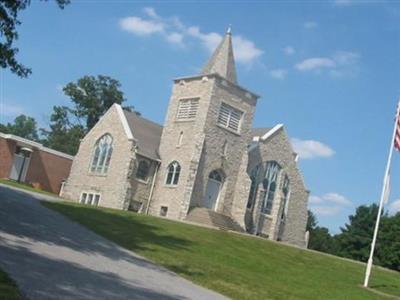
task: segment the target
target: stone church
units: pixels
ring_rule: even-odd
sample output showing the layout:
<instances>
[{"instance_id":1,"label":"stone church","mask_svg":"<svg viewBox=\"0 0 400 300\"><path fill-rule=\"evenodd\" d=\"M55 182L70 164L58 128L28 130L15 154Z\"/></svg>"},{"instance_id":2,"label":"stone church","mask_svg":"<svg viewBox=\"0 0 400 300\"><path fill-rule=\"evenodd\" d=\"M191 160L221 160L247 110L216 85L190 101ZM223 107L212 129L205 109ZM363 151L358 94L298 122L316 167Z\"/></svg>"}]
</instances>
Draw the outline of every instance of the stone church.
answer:
<instances>
[{"instance_id":1,"label":"stone church","mask_svg":"<svg viewBox=\"0 0 400 300\"><path fill-rule=\"evenodd\" d=\"M307 212L308 192L297 164L297 155L294 153L284 126L280 124L270 128L251 128L258 96L239 85L237 81L231 33L227 33L199 75L175 78L164 127L124 109L115 103L83 139L73 163L70 175L61 192L62 197L86 204L134 211L174 219L203 224L223 229L246 232L304 247Z\"/></svg>"}]
</instances>

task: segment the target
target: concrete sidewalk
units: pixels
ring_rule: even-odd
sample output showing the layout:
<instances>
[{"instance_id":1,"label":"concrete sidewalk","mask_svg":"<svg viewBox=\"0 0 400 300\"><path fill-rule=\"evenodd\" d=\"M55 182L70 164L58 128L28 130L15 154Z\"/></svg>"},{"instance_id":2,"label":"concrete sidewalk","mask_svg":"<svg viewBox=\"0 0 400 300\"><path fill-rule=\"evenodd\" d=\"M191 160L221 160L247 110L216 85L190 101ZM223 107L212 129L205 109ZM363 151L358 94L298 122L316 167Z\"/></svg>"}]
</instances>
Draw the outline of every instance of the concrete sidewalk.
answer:
<instances>
[{"instance_id":1,"label":"concrete sidewalk","mask_svg":"<svg viewBox=\"0 0 400 300\"><path fill-rule=\"evenodd\" d=\"M142 299L164 299L168 300L187 299L227 299L214 292L198 286L161 267L154 264L132 252L126 250L71 221L59 214L40 205L39 200L44 199L54 201L59 199L43 195L24 191L0 185L0 268L7 272L17 283L23 295L29 299Z\"/></svg>"}]
</instances>

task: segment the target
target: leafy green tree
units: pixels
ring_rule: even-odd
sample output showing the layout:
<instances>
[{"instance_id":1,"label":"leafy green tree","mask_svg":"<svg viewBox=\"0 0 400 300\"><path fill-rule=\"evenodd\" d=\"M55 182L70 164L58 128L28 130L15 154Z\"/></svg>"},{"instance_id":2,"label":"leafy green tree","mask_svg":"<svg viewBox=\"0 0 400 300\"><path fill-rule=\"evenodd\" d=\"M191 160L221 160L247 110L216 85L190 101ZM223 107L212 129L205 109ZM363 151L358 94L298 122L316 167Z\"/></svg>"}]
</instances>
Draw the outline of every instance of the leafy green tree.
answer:
<instances>
[{"instance_id":1,"label":"leafy green tree","mask_svg":"<svg viewBox=\"0 0 400 300\"><path fill-rule=\"evenodd\" d=\"M64 93L69 96L74 104L74 107L70 109L71 112L76 118L85 120L86 126L86 131L90 130L97 122L102 115L115 103L122 104L125 100L123 93L120 89L121 85L118 81L107 76L100 75L96 77L92 76L85 76L79 79L75 82L68 83L63 89Z\"/></svg>"},{"instance_id":2,"label":"leafy green tree","mask_svg":"<svg viewBox=\"0 0 400 300\"><path fill-rule=\"evenodd\" d=\"M17 26L21 24L18 18L19 13L30 5L31 1L29 0L0 0L0 66L5 69L8 68L14 73L21 77L27 77L31 73L31 69L26 67L17 61L16 56L18 49L14 44L18 37ZM62 9L71 1L68 0L55 0L59 7Z\"/></svg>"},{"instance_id":3,"label":"leafy green tree","mask_svg":"<svg viewBox=\"0 0 400 300\"><path fill-rule=\"evenodd\" d=\"M49 130L44 129L40 130L47 140L45 143L48 147L74 155L78 150L80 141L85 135L97 122L104 113L115 103L122 104L125 100L123 93L120 89L120 82L107 76L100 75L98 76L85 76L79 79L75 82L68 83L63 89L64 93L72 99L73 107L59 106L54 106L51 117ZM124 109L132 111L134 107L124 107Z\"/></svg>"},{"instance_id":4,"label":"leafy green tree","mask_svg":"<svg viewBox=\"0 0 400 300\"><path fill-rule=\"evenodd\" d=\"M39 140L37 125L35 119L22 114L16 117L13 123L9 123L6 125L0 124L0 131L4 133L14 134L15 135L35 141Z\"/></svg>"},{"instance_id":5,"label":"leafy green tree","mask_svg":"<svg viewBox=\"0 0 400 300\"><path fill-rule=\"evenodd\" d=\"M308 217L306 229L310 234L309 239L308 248L318 251L329 253L335 253L334 238L330 234L328 229L324 227L317 226L318 222L315 215L312 211L308 210Z\"/></svg>"},{"instance_id":6,"label":"leafy green tree","mask_svg":"<svg viewBox=\"0 0 400 300\"><path fill-rule=\"evenodd\" d=\"M317 219L314 213L310 210L308 210L307 213L308 213L308 217L307 221L306 230L309 231L315 229L315 228L317 225Z\"/></svg>"},{"instance_id":7,"label":"leafy green tree","mask_svg":"<svg viewBox=\"0 0 400 300\"><path fill-rule=\"evenodd\" d=\"M337 237L339 249L338 255L365 262L368 260L370 249L376 218L378 211L378 206L374 204L370 206L359 206L356 210L355 214L349 216L349 223L344 226L341 230L341 233ZM376 248L376 252L378 252L380 248L380 242L378 238Z\"/></svg>"},{"instance_id":8,"label":"leafy green tree","mask_svg":"<svg viewBox=\"0 0 400 300\"><path fill-rule=\"evenodd\" d=\"M379 238L380 247L377 249L375 258L374 262L379 264L385 267L400 271L400 212L395 215L390 217L386 217L382 219L382 222L380 227Z\"/></svg>"},{"instance_id":9,"label":"leafy green tree","mask_svg":"<svg viewBox=\"0 0 400 300\"><path fill-rule=\"evenodd\" d=\"M80 141L84 136L86 132L84 126L78 124L74 124L70 122L70 111L68 107L62 106L54 106L53 111L50 120L50 130L41 129L42 135L47 138L44 140L44 144L48 147L68 154L75 155L79 147Z\"/></svg>"}]
</instances>

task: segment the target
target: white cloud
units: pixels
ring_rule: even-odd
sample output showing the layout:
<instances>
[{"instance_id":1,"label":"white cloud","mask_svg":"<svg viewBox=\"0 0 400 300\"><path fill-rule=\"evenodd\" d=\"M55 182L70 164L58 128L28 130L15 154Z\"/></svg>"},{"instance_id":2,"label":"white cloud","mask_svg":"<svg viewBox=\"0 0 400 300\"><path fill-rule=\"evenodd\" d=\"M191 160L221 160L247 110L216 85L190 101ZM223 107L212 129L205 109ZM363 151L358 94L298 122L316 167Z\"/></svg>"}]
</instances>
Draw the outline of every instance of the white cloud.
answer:
<instances>
[{"instance_id":1,"label":"white cloud","mask_svg":"<svg viewBox=\"0 0 400 300\"><path fill-rule=\"evenodd\" d=\"M215 50L215 49L222 39L222 35L215 32L202 32L198 26L186 26L181 22L179 18L175 16L166 18L158 15L154 8L150 7L145 7L143 11L149 19L144 19L140 17L134 16L124 18L119 21L121 29L125 30L139 36L149 36L155 34L160 34L167 42L184 46L185 44L185 39L190 38L198 41L206 49L210 52ZM256 47L253 41L249 40L242 36L238 35L233 35L233 43L236 61L240 63L251 65L250 64L263 54L262 50Z\"/></svg>"},{"instance_id":2,"label":"white cloud","mask_svg":"<svg viewBox=\"0 0 400 300\"><path fill-rule=\"evenodd\" d=\"M298 154L300 158L305 159L311 159L319 157L330 157L334 155L335 151L328 146L318 141L312 140L303 140L296 138L292 138L291 141L294 151Z\"/></svg>"},{"instance_id":3,"label":"white cloud","mask_svg":"<svg viewBox=\"0 0 400 300\"><path fill-rule=\"evenodd\" d=\"M269 72L270 76L276 79L282 80L286 78L287 74L287 70L283 69L274 69Z\"/></svg>"},{"instance_id":4,"label":"white cloud","mask_svg":"<svg viewBox=\"0 0 400 300\"><path fill-rule=\"evenodd\" d=\"M340 207L334 206L319 206L315 207L312 207L311 210L317 214L323 216L330 216L338 214L340 211Z\"/></svg>"},{"instance_id":5,"label":"white cloud","mask_svg":"<svg viewBox=\"0 0 400 300\"><path fill-rule=\"evenodd\" d=\"M292 46L288 46L283 49L283 50L286 55L291 55L295 54L296 51L295 50Z\"/></svg>"},{"instance_id":6,"label":"white cloud","mask_svg":"<svg viewBox=\"0 0 400 300\"><path fill-rule=\"evenodd\" d=\"M388 207L389 208L389 212L392 214L396 214L396 213L400 212L400 198L390 203Z\"/></svg>"},{"instance_id":7,"label":"white cloud","mask_svg":"<svg viewBox=\"0 0 400 300\"><path fill-rule=\"evenodd\" d=\"M245 63L246 64L251 63L263 54L263 51L257 48L253 42L247 39L246 39L239 35L235 36L233 36L233 44L235 55L235 59L239 62Z\"/></svg>"},{"instance_id":8,"label":"white cloud","mask_svg":"<svg viewBox=\"0 0 400 300\"><path fill-rule=\"evenodd\" d=\"M122 29L141 36L154 34L155 33L160 33L164 31L164 26L162 23L150 20L145 20L139 17L128 17L121 19L119 23Z\"/></svg>"},{"instance_id":9,"label":"white cloud","mask_svg":"<svg viewBox=\"0 0 400 300\"><path fill-rule=\"evenodd\" d=\"M336 62L329 58L320 57L316 57L318 58L312 58L306 59L299 63L294 66L300 71L307 71L319 69L324 68L332 68L336 66Z\"/></svg>"},{"instance_id":10,"label":"white cloud","mask_svg":"<svg viewBox=\"0 0 400 300\"><path fill-rule=\"evenodd\" d=\"M233 39L234 54L236 61L241 63L248 64L252 63L256 59L263 54L263 51L257 48L253 42L239 35L235 36L234 34ZM199 39L202 43L205 48L210 52L214 51L222 39L222 35L214 32L208 33L202 33L198 26L192 26L187 29L187 33L191 36Z\"/></svg>"},{"instance_id":11,"label":"white cloud","mask_svg":"<svg viewBox=\"0 0 400 300\"><path fill-rule=\"evenodd\" d=\"M192 37L199 39L202 43L203 46L210 52L214 50L218 45L222 39L222 37L220 34L212 32L210 33L203 33L201 32L199 27L197 26L192 26L188 28L187 29L187 34L191 36Z\"/></svg>"},{"instance_id":12,"label":"white cloud","mask_svg":"<svg viewBox=\"0 0 400 300\"><path fill-rule=\"evenodd\" d=\"M167 41L171 43L182 45L183 45L183 35L179 33L176 32L172 32L166 36Z\"/></svg>"},{"instance_id":13,"label":"white cloud","mask_svg":"<svg viewBox=\"0 0 400 300\"><path fill-rule=\"evenodd\" d=\"M152 18L156 19L160 18L159 17L154 8L150 7L145 7L144 9L143 7L143 12L144 10L145 14Z\"/></svg>"},{"instance_id":14,"label":"white cloud","mask_svg":"<svg viewBox=\"0 0 400 300\"><path fill-rule=\"evenodd\" d=\"M0 103L0 115L3 116L11 117L15 117L19 115L24 113L24 109L20 106L11 104L4 103L2 100Z\"/></svg>"},{"instance_id":15,"label":"white cloud","mask_svg":"<svg viewBox=\"0 0 400 300\"><path fill-rule=\"evenodd\" d=\"M318 27L318 23L314 21L308 21L303 24L304 28L309 29L313 29L317 27Z\"/></svg>"},{"instance_id":16,"label":"white cloud","mask_svg":"<svg viewBox=\"0 0 400 300\"><path fill-rule=\"evenodd\" d=\"M339 213L343 209L347 207L352 207L353 203L343 195L336 193L327 193L320 196L312 195L309 197L309 201L310 209L317 214L326 216L329 215L334 215Z\"/></svg>"},{"instance_id":17,"label":"white cloud","mask_svg":"<svg viewBox=\"0 0 400 300\"><path fill-rule=\"evenodd\" d=\"M319 57L309 58L302 61L296 64L295 67L298 70L302 72L309 72L311 71L318 74L323 70L328 70L328 74L332 76L337 78L355 74L358 70L358 63L360 56L358 53L349 51L337 51L329 57Z\"/></svg>"},{"instance_id":18,"label":"white cloud","mask_svg":"<svg viewBox=\"0 0 400 300\"><path fill-rule=\"evenodd\" d=\"M358 60L360 56L358 53L346 51L338 51L333 55L333 59L339 64L342 65L346 65L355 64Z\"/></svg>"}]
</instances>

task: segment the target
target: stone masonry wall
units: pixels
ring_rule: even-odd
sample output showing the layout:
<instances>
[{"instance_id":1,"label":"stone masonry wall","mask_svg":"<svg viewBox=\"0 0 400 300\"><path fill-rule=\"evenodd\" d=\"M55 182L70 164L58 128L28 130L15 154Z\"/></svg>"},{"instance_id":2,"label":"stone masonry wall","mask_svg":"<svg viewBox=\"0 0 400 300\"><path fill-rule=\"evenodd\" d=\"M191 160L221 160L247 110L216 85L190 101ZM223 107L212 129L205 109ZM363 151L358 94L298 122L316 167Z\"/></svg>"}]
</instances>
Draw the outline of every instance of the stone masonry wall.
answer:
<instances>
[{"instance_id":1,"label":"stone masonry wall","mask_svg":"<svg viewBox=\"0 0 400 300\"><path fill-rule=\"evenodd\" d=\"M259 147L255 148L250 155L248 171L250 172L255 166L262 162L271 161L276 161L282 167L280 175L280 181L286 173L290 181L290 196L288 204L288 209L284 229L281 240L293 244L303 247L305 246L305 230L307 219L307 205L309 192L306 190L302 176L296 162L295 162L292 148L284 129L281 129L266 141L260 141ZM279 217L282 210L282 198L281 185L279 180L278 187L273 205L271 216L264 216L258 217L256 212L255 217L261 220L261 228L262 234L268 235L272 239L276 240L278 236L280 221Z\"/></svg>"},{"instance_id":2,"label":"stone masonry wall","mask_svg":"<svg viewBox=\"0 0 400 300\"><path fill-rule=\"evenodd\" d=\"M204 183L201 194L196 195L197 199L203 199L206 189L209 174L214 170L221 170L225 176L224 184L217 203L216 211L231 216L238 215L239 211L243 211L244 217L245 207L242 207L243 199L234 201L235 193L235 187L237 182L239 169L242 163L243 157L247 150L247 146L251 137L251 130L256 101L254 96L221 78L217 78L215 88L212 96L211 103L204 131L206 132L204 158L202 164L203 171L201 175L202 177L200 181ZM227 104L243 112L239 133L230 130L219 126L217 123L219 113L222 102ZM237 218L238 223L243 225L244 219ZM223 153L225 143L226 145L226 154Z\"/></svg>"},{"instance_id":3,"label":"stone masonry wall","mask_svg":"<svg viewBox=\"0 0 400 300\"><path fill-rule=\"evenodd\" d=\"M109 110L99 121L85 137L80 144L79 150L73 162L70 175L63 190L62 196L73 201L79 201L82 191L101 193L100 206L123 209L127 209L129 202L127 198L127 193L128 185L127 180L130 161L134 150L134 142L128 140L117 111L116 106L112 106ZM107 133L111 135L113 139L113 151L109 167L107 174L103 175L92 174L90 171L90 165L95 145L98 139Z\"/></svg>"},{"instance_id":4,"label":"stone masonry wall","mask_svg":"<svg viewBox=\"0 0 400 300\"><path fill-rule=\"evenodd\" d=\"M215 79L204 77L175 81L166 117L159 150L160 156L162 161L157 178L149 212L155 215L159 215L161 206L169 207L167 217L178 219L183 219L187 213L197 172L197 167L200 161L204 140L204 135L203 130L206 119L209 103ZM187 98L199 98L199 106L195 120L185 121L177 121L176 116L180 99ZM181 165L181 170L178 184L175 186L165 184L168 166L172 161L176 161ZM177 145L181 131L183 136L181 145Z\"/></svg>"}]
</instances>

